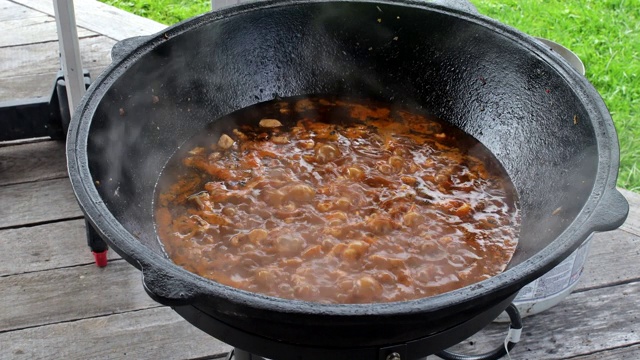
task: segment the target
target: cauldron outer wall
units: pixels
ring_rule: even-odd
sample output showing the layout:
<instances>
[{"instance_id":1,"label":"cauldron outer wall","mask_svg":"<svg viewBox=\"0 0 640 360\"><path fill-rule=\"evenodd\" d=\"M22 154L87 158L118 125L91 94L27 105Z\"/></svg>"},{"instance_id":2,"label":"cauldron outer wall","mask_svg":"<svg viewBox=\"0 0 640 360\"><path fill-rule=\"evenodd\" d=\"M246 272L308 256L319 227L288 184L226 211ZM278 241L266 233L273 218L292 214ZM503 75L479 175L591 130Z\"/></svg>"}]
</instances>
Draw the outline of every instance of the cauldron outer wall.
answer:
<instances>
[{"instance_id":1,"label":"cauldron outer wall","mask_svg":"<svg viewBox=\"0 0 640 360\"><path fill-rule=\"evenodd\" d=\"M456 125L478 139L493 152L507 170L519 194L524 224L515 265L551 242L564 227L560 223L570 221L582 207L592 188L598 160L594 132L585 109L571 89L551 66L518 44L475 24L437 13L417 13L409 9L397 8L381 13L373 6L355 4L333 5L298 7L289 11L279 8L244 14L241 19L232 18L201 27L168 40L143 57L119 78L106 95L94 116L89 147L92 174L101 184L101 194L117 218L139 233L142 242L159 251L151 222L154 185L164 165L176 148L212 121L234 110L274 98L307 94L343 94L389 101L401 105L423 108ZM540 239L539 225L552 230ZM550 216L558 207L564 207L563 216Z\"/></svg>"},{"instance_id":2,"label":"cauldron outer wall","mask_svg":"<svg viewBox=\"0 0 640 360\"><path fill-rule=\"evenodd\" d=\"M164 164L180 145L212 121L235 110L272 98L308 94L341 94L370 98L426 109L476 137L496 155L512 179L519 195L523 221L519 246L510 268L526 261L553 242L580 213L591 194L603 151L617 150L617 144L598 144L598 136L612 136L604 130L597 134L592 122L601 120L603 105L587 103L568 66L561 71L533 49L524 36L486 27L476 19L428 5L419 5L427 10L417 11L413 3L399 4L345 2L323 3L282 2L283 6L260 5L232 16L209 14L169 29L166 36L155 36L127 55L138 60L115 59L115 71L108 72L97 82L111 82L111 86L93 88L92 98L101 98L94 111L85 111L83 121L91 121L86 151L91 177L107 209L142 246L122 242L113 234L104 234L109 242L137 267L167 265L154 258L147 263L129 250L162 252L153 227L152 209L154 185ZM317 345L352 346L354 340L344 336L359 331L365 344L380 344L391 339L405 341L439 330L476 313L495 300L508 297L531 279L520 278L518 283L509 284L471 302L457 304L439 312L423 312L423 302L408 302L404 316L388 315L383 304L367 313L360 308L358 315L330 317L330 310L305 317L281 317L288 312L298 313L311 308L306 303L291 309L284 304L269 311L252 303L251 297L235 298L238 292L196 280L216 294L189 300L221 320L251 331L259 321L274 339ZM327 334L322 339L312 338L304 331L305 324L328 321L344 330ZM89 213L89 217L100 227L101 215ZM562 247L565 257L579 242ZM559 257L538 271L546 270L563 260Z\"/></svg>"}]
</instances>

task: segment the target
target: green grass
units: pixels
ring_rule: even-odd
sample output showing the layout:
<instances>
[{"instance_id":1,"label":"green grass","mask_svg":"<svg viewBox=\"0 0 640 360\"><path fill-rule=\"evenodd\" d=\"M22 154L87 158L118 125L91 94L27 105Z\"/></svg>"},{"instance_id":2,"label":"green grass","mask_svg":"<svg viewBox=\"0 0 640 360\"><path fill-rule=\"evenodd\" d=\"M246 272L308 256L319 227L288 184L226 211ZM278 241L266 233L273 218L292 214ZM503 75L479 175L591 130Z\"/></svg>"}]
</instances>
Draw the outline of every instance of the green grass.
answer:
<instances>
[{"instance_id":1,"label":"green grass","mask_svg":"<svg viewBox=\"0 0 640 360\"><path fill-rule=\"evenodd\" d=\"M610 111L618 132L621 152L621 163L618 181L618 186L640 192L640 0L477 0L472 0L482 14L489 16L529 34L553 40L571 49L582 59L586 68L586 76L602 96Z\"/></svg>"},{"instance_id":2,"label":"green grass","mask_svg":"<svg viewBox=\"0 0 640 360\"><path fill-rule=\"evenodd\" d=\"M621 164L618 181L619 186L635 191L640 191L640 83L640 0L471 0L481 13L519 29L531 35L551 39L571 49L584 61L587 71L587 77L601 94L611 113L618 131L621 151ZM109 4L165 24L171 24L210 10L210 0L101 0Z\"/></svg>"},{"instance_id":3,"label":"green grass","mask_svg":"<svg viewBox=\"0 0 640 360\"><path fill-rule=\"evenodd\" d=\"M194 16L211 10L211 0L100 0L101 2L106 3L119 8L156 21L165 24L170 25Z\"/></svg>"}]
</instances>

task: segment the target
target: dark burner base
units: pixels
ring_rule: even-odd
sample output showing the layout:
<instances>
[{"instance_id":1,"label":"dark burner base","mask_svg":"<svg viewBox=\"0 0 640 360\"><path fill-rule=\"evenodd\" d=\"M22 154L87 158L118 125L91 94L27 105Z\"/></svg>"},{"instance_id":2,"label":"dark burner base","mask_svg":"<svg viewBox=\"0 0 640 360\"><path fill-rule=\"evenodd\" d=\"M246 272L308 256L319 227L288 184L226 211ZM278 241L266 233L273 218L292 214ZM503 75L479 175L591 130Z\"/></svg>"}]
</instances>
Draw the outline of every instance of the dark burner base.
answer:
<instances>
[{"instance_id":1,"label":"dark burner base","mask_svg":"<svg viewBox=\"0 0 640 360\"><path fill-rule=\"evenodd\" d=\"M455 354L448 354L443 350L455 345L486 327L490 323L506 308L511 318L511 329L509 333L509 351L518 340L521 324L520 317L515 306L509 305L516 294L512 294L488 310L473 317L464 322L437 333L416 340L381 347L329 348L318 348L280 342L275 340L255 335L228 325L213 318L195 306L175 306L174 310L192 324L216 338L241 350L234 359L267 360L324 360L328 359L337 360L421 360L430 355L437 355L444 359L469 359L465 357L457 358ZM481 355L492 355L488 357L472 357L476 360L499 359L507 353L503 343L491 353Z\"/></svg>"},{"instance_id":2,"label":"dark burner base","mask_svg":"<svg viewBox=\"0 0 640 360\"><path fill-rule=\"evenodd\" d=\"M434 353L440 358L446 360L495 360L503 358L508 352L512 350L520 339L520 335L522 331L522 320L520 314L515 305L510 304L505 311L509 315L511 322L505 342L492 351L483 354L475 355L467 355L452 353L444 350ZM227 355L226 360L271 360L240 349L235 348ZM378 360L403 360L401 354L395 352L389 352L385 357L382 353ZM426 359L426 356L421 359Z\"/></svg>"}]
</instances>

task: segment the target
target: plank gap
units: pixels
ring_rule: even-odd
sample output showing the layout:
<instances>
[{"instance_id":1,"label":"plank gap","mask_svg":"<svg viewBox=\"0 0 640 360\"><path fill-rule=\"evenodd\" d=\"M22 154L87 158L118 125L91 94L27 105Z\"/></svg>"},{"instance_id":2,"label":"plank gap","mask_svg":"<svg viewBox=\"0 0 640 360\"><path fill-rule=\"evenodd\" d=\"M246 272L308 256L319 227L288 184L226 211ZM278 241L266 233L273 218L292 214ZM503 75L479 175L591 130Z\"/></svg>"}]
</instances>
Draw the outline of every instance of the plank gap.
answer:
<instances>
[{"instance_id":1,"label":"plank gap","mask_svg":"<svg viewBox=\"0 0 640 360\"><path fill-rule=\"evenodd\" d=\"M46 42L29 44L0 49L0 76L3 82L8 81L17 76L22 76L42 74L56 74L60 69L60 60L59 45L57 41L44 41ZM96 67L107 67L111 62L110 52L116 41L100 35L79 39L79 43L83 68ZM10 92L4 96L0 98L8 100L14 99ZM50 84L53 85L53 77ZM3 93L7 91L7 89L3 89Z\"/></svg>"},{"instance_id":2,"label":"plank gap","mask_svg":"<svg viewBox=\"0 0 640 360\"><path fill-rule=\"evenodd\" d=\"M69 323L43 326L31 329L0 334L0 347L3 355L7 355L11 358L30 359L38 360L53 359L84 360L93 359L98 360L106 358L113 359L185 359L209 356L213 357L227 354L231 347L208 335L188 323L168 307L159 307L137 312L107 316L94 319L85 319Z\"/></svg>"},{"instance_id":3,"label":"plank gap","mask_svg":"<svg viewBox=\"0 0 640 360\"><path fill-rule=\"evenodd\" d=\"M28 44L6 45L0 45L0 49L13 48L18 47L16 46L33 45L40 45L50 43L58 43L58 39L49 39L51 40L37 41L29 42ZM97 34L92 34L84 36L79 36L79 40L84 39L89 39L99 37L103 37L103 35ZM4 78L9 78L12 76L8 76Z\"/></svg>"},{"instance_id":4,"label":"plank gap","mask_svg":"<svg viewBox=\"0 0 640 360\"><path fill-rule=\"evenodd\" d=\"M51 68L45 72L38 73L4 77L0 77L1 81L7 86L0 88L0 104L5 101L20 101L31 100L39 102L44 102L49 100L54 87L54 83L57 77L58 69ZM93 80L107 67L107 64L96 57L91 63L83 65L83 70L87 70L90 74ZM6 145L14 145L21 144L21 142L13 142ZM48 140L53 140L47 136L39 139Z\"/></svg>"},{"instance_id":5,"label":"plank gap","mask_svg":"<svg viewBox=\"0 0 640 360\"><path fill-rule=\"evenodd\" d=\"M580 293L573 293L560 304L541 313L523 319L524 329L520 343L510 352L513 359L566 359L576 357L585 358L585 354L601 351L604 355L612 349L637 344L640 340L640 324L636 321L638 314L637 300L640 293L640 283L636 282L626 285L612 286ZM478 353L492 350L496 344L504 341L505 331L505 324L492 323L484 329L452 348L451 351L463 353ZM600 354L591 359L600 359Z\"/></svg>"},{"instance_id":6,"label":"plank gap","mask_svg":"<svg viewBox=\"0 0 640 360\"><path fill-rule=\"evenodd\" d=\"M36 16L28 18L23 18L11 19L0 21L0 47L6 47L19 46L38 42L53 41L58 41L59 39L55 17L43 14L40 16ZM78 26L77 31L78 38L85 38L89 36L95 36L100 34Z\"/></svg>"},{"instance_id":7,"label":"plank gap","mask_svg":"<svg viewBox=\"0 0 640 360\"><path fill-rule=\"evenodd\" d=\"M7 21L25 19L30 19L30 18L46 16L47 14L43 12L31 9L18 4L13 1L5 0L0 5L0 21Z\"/></svg>"},{"instance_id":8,"label":"plank gap","mask_svg":"<svg viewBox=\"0 0 640 360\"><path fill-rule=\"evenodd\" d=\"M104 35L115 40L120 40L131 37L154 34L166 28L167 26L146 18L141 17L95 0L84 0L75 2L74 6L75 10L77 25L81 27ZM25 0L11 1L30 9L54 16L52 1L48 0Z\"/></svg>"},{"instance_id":9,"label":"plank gap","mask_svg":"<svg viewBox=\"0 0 640 360\"><path fill-rule=\"evenodd\" d=\"M68 175L54 175L56 176L52 176L45 179L31 179L19 182L14 183L0 184L0 188L2 188L8 186L20 184L27 184L39 182L45 180L54 180L59 179L68 178ZM64 221L64 219L62 220L55 220L52 222L60 221ZM5 228L0 228L0 230L7 229ZM33 224L36 225L38 224ZM22 226L17 226L20 227Z\"/></svg>"},{"instance_id":10,"label":"plank gap","mask_svg":"<svg viewBox=\"0 0 640 360\"><path fill-rule=\"evenodd\" d=\"M84 219L68 221L21 229L0 231L0 274L6 275L44 270L57 271L54 269L80 264L85 264L94 261L87 245L86 232L86 225ZM116 251L107 251L107 259L112 260L121 258ZM117 263L113 263L106 272L112 271L111 266L116 268L121 266ZM1 254L12 254L11 256L3 256ZM100 269L94 266L95 271ZM16 253L20 256L12 256ZM46 275L43 271L40 275Z\"/></svg>"},{"instance_id":11,"label":"plank gap","mask_svg":"<svg viewBox=\"0 0 640 360\"><path fill-rule=\"evenodd\" d=\"M66 158L66 151L65 142L54 140L52 141L42 141L19 145L0 147L0 186L4 186L16 184L22 184L37 181L50 180L64 178L68 177Z\"/></svg>"},{"instance_id":12,"label":"plank gap","mask_svg":"<svg viewBox=\"0 0 640 360\"><path fill-rule=\"evenodd\" d=\"M593 290L601 289L610 287L615 286L626 285L640 282L640 278L633 278L631 279L627 279L619 281L612 281L606 284L599 285L597 286L585 287L576 289L571 292L572 294L576 294Z\"/></svg>"},{"instance_id":13,"label":"plank gap","mask_svg":"<svg viewBox=\"0 0 640 360\"><path fill-rule=\"evenodd\" d=\"M597 359L599 357L597 355L602 354L607 354L607 353L619 350L630 349L639 345L640 345L640 342L635 342L637 343L633 343L626 345L613 347L611 348L600 350L572 356L564 358L567 360L572 359L582 359L586 357L590 357L594 355L596 355Z\"/></svg>"},{"instance_id":14,"label":"plank gap","mask_svg":"<svg viewBox=\"0 0 640 360\"><path fill-rule=\"evenodd\" d=\"M208 356L193 358L189 358L183 360L209 360L222 359L226 359L228 355L228 353L224 353L226 354L221 354Z\"/></svg>"},{"instance_id":15,"label":"plank gap","mask_svg":"<svg viewBox=\"0 0 640 360\"><path fill-rule=\"evenodd\" d=\"M61 222L84 219L84 216L73 216L71 217L64 218L58 219L48 220L37 222L33 222L26 224L6 226L7 227L0 227L0 230L14 230L18 229L29 228L37 226L52 224Z\"/></svg>"},{"instance_id":16,"label":"plank gap","mask_svg":"<svg viewBox=\"0 0 640 360\"><path fill-rule=\"evenodd\" d=\"M70 269L87 266L91 265L95 265L95 262L91 261L86 261L88 262L73 264L75 265L61 266L53 267L45 269L39 270L27 271L15 273L7 274L0 274L0 279L23 275L40 273L49 271L54 270L66 269ZM121 262L126 260L119 258L117 259L109 259L108 262L107 269L111 265ZM114 251L111 248L110 250Z\"/></svg>"},{"instance_id":17,"label":"plank gap","mask_svg":"<svg viewBox=\"0 0 640 360\"><path fill-rule=\"evenodd\" d=\"M23 145L40 143L41 142L51 141L53 140L49 137L38 137L36 138L22 139L0 142L0 148L12 146ZM6 77L2 79L7 79ZM2 103L0 100L0 104Z\"/></svg>"},{"instance_id":18,"label":"plank gap","mask_svg":"<svg viewBox=\"0 0 640 360\"><path fill-rule=\"evenodd\" d=\"M11 330L33 326L43 326L49 324L126 312L134 310L153 308L161 305L151 299L144 289L141 272L124 261L112 263L108 268L100 268L93 264L0 278L0 286L3 290L2 295L4 303L12 305L0 314L0 330Z\"/></svg>"},{"instance_id":19,"label":"plank gap","mask_svg":"<svg viewBox=\"0 0 640 360\"><path fill-rule=\"evenodd\" d=\"M38 328L45 326L58 325L63 324L74 323L74 322L92 319L98 319L107 317L115 315L120 315L145 311L150 309L161 308L165 306L159 304L156 306L151 306L141 309L137 309L122 311L115 311L109 314L91 315L80 317L82 318L63 320L57 321L44 324L33 325L22 327L17 327L9 329L4 330L0 330L0 334L31 329Z\"/></svg>"}]
</instances>

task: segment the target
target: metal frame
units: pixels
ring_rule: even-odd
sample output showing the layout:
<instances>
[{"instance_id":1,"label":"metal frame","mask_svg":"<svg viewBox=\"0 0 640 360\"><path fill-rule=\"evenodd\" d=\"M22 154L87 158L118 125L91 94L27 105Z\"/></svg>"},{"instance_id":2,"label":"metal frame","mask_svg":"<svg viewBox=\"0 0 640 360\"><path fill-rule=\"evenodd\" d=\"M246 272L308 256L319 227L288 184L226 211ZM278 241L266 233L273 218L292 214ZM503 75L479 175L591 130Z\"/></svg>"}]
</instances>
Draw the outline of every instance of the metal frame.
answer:
<instances>
[{"instance_id":1,"label":"metal frame","mask_svg":"<svg viewBox=\"0 0 640 360\"><path fill-rule=\"evenodd\" d=\"M54 139L64 139L71 117L69 104L63 72L59 71L52 84L51 91L48 97L16 100L0 102L0 141L7 141L43 137L50 137ZM82 79L84 88L88 87L91 81L89 73L84 70Z\"/></svg>"},{"instance_id":2,"label":"metal frame","mask_svg":"<svg viewBox=\"0 0 640 360\"><path fill-rule=\"evenodd\" d=\"M83 70L79 44L73 0L53 0L60 55L60 63L62 71L54 79L50 95L46 98L37 98L16 100L0 102L0 141L6 141L42 137L50 137L56 139L65 139L69 121L75 109L79 104L90 82L90 75ZM211 0L212 9L230 6L248 0Z\"/></svg>"},{"instance_id":3,"label":"metal frame","mask_svg":"<svg viewBox=\"0 0 640 360\"><path fill-rule=\"evenodd\" d=\"M70 119L76 107L80 102L83 95L90 82L89 72L83 72L78 39L73 0L53 0L61 58L61 70L54 80L50 94L47 98L37 98L16 100L0 102L0 141L5 141L44 137L50 137L54 139L64 139Z\"/></svg>"},{"instance_id":4,"label":"metal frame","mask_svg":"<svg viewBox=\"0 0 640 360\"><path fill-rule=\"evenodd\" d=\"M84 79L79 44L73 0L54 0L54 7L59 43L61 58L61 63L65 82L70 114L72 116L75 109L85 92Z\"/></svg>"}]
</instances>

